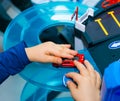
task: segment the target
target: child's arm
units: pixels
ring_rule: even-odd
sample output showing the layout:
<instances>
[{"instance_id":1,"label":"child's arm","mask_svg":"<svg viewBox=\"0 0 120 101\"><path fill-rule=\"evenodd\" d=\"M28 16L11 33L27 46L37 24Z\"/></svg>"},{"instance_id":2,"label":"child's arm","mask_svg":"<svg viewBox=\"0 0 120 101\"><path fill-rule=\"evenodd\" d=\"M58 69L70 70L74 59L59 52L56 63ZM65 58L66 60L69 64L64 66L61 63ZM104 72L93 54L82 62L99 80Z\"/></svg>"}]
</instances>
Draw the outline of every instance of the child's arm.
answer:
<instances>
[{"instance_id":1,"label":"child's arm","mask_svg":"<svg viewBox=\"0 0 120 101\"><path fill-rule=\"evenodd\" d=\"M13 47L1 53L0 54L0 83L1 83L11 75L17 74L18 73L23 70L25 66L34 61L35 62L45 62L43 63L47 62L58 63L62 63L62 58L73 58L77 53L76 51L69 49L70 47L70 45L59 45L52 42L47 42L31 47L27 47L25 43L26 42L22 42Z\"/></svg>"}]
</instances>

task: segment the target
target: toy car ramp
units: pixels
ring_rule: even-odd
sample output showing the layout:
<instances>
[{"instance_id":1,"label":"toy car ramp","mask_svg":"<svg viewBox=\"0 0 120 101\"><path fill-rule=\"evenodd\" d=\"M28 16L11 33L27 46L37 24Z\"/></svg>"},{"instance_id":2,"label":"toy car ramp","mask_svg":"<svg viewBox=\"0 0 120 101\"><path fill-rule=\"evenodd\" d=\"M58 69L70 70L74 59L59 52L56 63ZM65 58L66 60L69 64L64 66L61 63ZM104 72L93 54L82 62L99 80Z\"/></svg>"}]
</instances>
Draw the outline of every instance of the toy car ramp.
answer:
<instances>
[{"instance_id":1,"label":"toy car ramp","mask_svg":"<svg viewBox=\"0 0 120 101\"><path fill-rule=\"evenodd\" d=\"M62 31L65 30L67 28L68 31L68 28L74 29L74 21L71 21L71 16L73 13L76 6L77 6L82 9L79 10L79 15L81 15L86 11L88 7L79 3L75 2L49 2L51 3L46 3L34 6L31 8L24 11L13 20L8 27L5 33L4 40L4 50L6 50L11 47L23 40L25 41L28 47L36 45L46 41L52 41L56 43L67 43L71 42L74 38L72 36L73 33L71 32L66 41L66 35L64 34L59 34L64 32ZM77 71L77 69L75 68L63 68L59 67L59 68L54 67L51 63L45 64L35 62L26 66L26 67L20 74L23 78L35 85L58 91L64 91L69 90L63 84L62 80L63 76L64 75L68 72L73 71ZM83 54L85 54L85 58L86 58L95 64L92 58L87 50L82 50ZM96 64L95 67L97 69Z\"/></svg>"}]
</instances>

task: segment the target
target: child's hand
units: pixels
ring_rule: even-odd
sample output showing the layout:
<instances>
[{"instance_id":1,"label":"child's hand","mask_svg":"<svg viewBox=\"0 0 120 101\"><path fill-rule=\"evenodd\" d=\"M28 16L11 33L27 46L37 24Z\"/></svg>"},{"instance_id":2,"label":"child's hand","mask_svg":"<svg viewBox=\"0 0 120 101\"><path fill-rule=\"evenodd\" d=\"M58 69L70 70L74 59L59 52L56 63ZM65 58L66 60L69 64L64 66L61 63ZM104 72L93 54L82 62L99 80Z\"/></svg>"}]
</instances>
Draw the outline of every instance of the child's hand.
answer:
<instances>
[{"instance_id":1,"label":"child's hand","mask_svg":"<svg viewBox=\"0 0 120 101\"><path fill-rule=\"evenodd\" d=\"M48 62L60 64L62 63L62 58L73 58L77 53L78 52L70 49L71 46L67 44L61 44L63 45L52 43L54 42L46 42L41 44L40 44L33 47L27 48L25 50L28 57L30 61L41 62Z\"/></svg>"},{"instance_id":2,"label":"child's hand","mask_svg":"<svg viewBox=\"0 0 120 101\"><path fill-rule=\"evenodd\" d=\"M73 79L76 83L72 82L73 81L69 81L68 80L67 85L71 92L72 97L76 100L74 101L100 101L100 91L101 79L99 74L97 74L99 73L95 71L90 63L86 60L84 61L84 65L79 62L75 61L74 62L76 66L80 72L80 74L75 72L68 73L66 76Z\"/></svg>"}]
</instances>

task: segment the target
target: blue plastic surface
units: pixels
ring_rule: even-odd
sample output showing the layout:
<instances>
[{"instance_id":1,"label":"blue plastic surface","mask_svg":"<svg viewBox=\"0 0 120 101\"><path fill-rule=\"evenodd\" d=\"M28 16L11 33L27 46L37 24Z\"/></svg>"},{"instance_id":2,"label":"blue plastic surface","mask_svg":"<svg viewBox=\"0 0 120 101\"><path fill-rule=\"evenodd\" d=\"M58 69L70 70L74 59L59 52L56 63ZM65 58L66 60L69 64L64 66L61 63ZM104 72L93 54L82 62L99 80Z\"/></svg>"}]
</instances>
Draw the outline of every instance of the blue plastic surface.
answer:
<instances>
[{"instance_id":1,"label":"blue plastic surface","mask_svg":"<svg viewBox=\"0 0 120 101\"><path fill-rule=\"evenodd\" d=\"M24 40L27 44L29 46L33 46L41 43L41 41L39 38L40 34L45 30L54 26L58 26L61 25L74 27L74 21L71 21L70 18L74 11L76 6L80 7L79 12L79 16L83 14L87 9L88 7L79 3L69 2L53 2L51 3L47 3L34 6L32 8L28 9L23 12L12 21L9 25L4 35L4 50L6 50L11 47L15 45L21 41L22 40ZM68 89L63 85L62 78L66 73L72 71L76 71L76 69L72 68L56 68L51 65L53 64L44 64L35 62L26 66L26 67L20 74L23 78L32 83L40 87L45 87L48 89L58 91L67 91ZM89 60L92 63L96 70L98 70L96 65L92 59L92 58L87 50L85 49L86 50L81 50L80 53L82 52L85 54L85 58Z\"/></svg>"},{"instance_id":2,"label":"blue plastic surface","mask_svg":"<svg viewBox=\"0 0 120 101\"><path fill-rule=\"evenodd\" d=\"M66 88L67 86L67 81L74 81L72 79L67 77L64 75L63 78L63 84Z\"/></svg>"},{"instance_id":3,"label":"blue plastic surface","mask_svg":"<svg viewBox=\"0 0 120 101\"><path fill-rule=\"evenodd\" d=\"M59 92L55 91L57 92L52 91L42 88L39 87L31 84L32 83L26 83L24 88L23 89L21 96L20 101L74 101L69 92Z\"/></svg>"},{"instance_id":4,"label":"blue plastic surface","mask_svg":"<svg viewBox=\"0 0 120 101\"><path fill-rule=\"evenodd\" d=\"M30 83L26 83L21 94L20 101L46 101L48 92L49 92L47 89L41 88L37 86L33 85Z\"/></svg>"},{"instance_id":5,"label":"blue plastic surface","mask_svg":"<svg viewBox=\"0 0 120 101\"><path fill-rule=\"evenodd\" d=\"M116 61L114 62L108 66L105 70L103 78L103 82L101 91L102 99L101 101L120 101L120 61Z\"/></svg>"}]
</instances>

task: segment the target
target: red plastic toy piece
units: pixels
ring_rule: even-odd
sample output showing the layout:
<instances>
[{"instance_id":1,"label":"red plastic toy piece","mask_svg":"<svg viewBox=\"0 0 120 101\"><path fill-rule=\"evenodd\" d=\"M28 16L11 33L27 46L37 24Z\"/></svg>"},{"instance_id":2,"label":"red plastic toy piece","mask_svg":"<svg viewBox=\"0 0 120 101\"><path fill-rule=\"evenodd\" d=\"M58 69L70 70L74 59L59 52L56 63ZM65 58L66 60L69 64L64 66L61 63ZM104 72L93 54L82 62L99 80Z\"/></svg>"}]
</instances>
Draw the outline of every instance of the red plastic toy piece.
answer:
<instances>
[{"instance_id":1,"label":"red plastic toy piece","mask_svg":"<svg viewBox=\"0 0 120 101\"><path fill-rule=\"evenodd\" d=\"M84 62L84 54L78 54L73 58L75 59L64 59L62 63L63 64L57 64L53 63L53 66L56 67L75 67L74 62L72 61L76 60L82 63Z\"/></svg>"},{"instance_id":2,"label":"red plastic toy piece","mask_svg":"<svg viewBox=\"0 0 120 101\"><path fill-rule=\"evenodd\" d=\"M71 21L74 17L75 16L77 17L75 18L77 22L78 18L78 6L77 6L71 18Z\"/></svg>"},{"instance_id":3,"label":"red plastic toy piece","mask_svg":"<svg viewBox=\"0 0 120 101\"><path fill-rule=\"evenodd\" d=\"M120 1L120 0L104 0L106 1L102 2L102 8L106 8L115 4L119 3Z\"/></svg>"}]
</instances>

